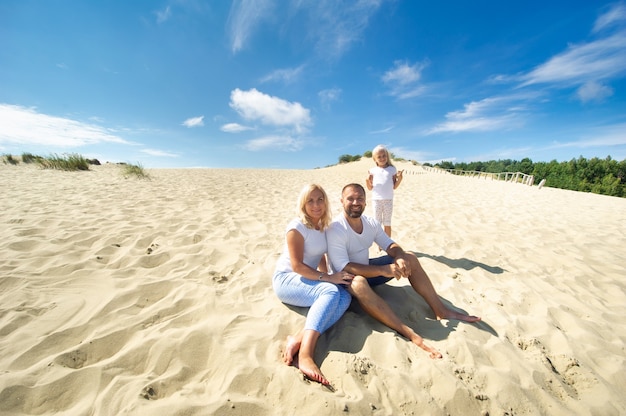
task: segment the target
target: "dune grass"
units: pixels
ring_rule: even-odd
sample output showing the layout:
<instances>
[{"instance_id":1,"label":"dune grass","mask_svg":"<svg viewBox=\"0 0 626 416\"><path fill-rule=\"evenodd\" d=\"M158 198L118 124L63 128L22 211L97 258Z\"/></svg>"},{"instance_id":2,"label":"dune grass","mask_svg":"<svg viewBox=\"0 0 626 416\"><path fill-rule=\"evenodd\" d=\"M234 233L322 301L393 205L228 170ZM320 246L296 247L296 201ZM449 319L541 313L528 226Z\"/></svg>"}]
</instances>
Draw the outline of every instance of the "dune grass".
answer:
<instances>
[{"instance_id":1,"label":"dune grass","mask_svg":"<svg viewBox=\"0 0 626 416\"><path fill-rule=\"evenodd\" d=\"M141 164L137 163L138 164L125 164L124 163L122 173L126 179L133 176L140 179L150 179L150 177Z\"/></svg>"},{"instance_id":2,"label":"dune grass","mask_svg":"<svg viewBox=\"0 0 626 416\"><path fill-rule=\"evenodd\" d=\"M35 163L39 163L43 158L43 157L26 152L23 152L21 158L22 162L26 164Z\"/></svg>"},{"instance_id":3,"label":"dune grass","mask_svg":"<svg viewBox=\"0 0 626 416\"><path fill-rule=\"evenodd\" d=\"M74 153L61 156L55 154L45 157L25 152L20 157L16 157L9 154L2 154L0 158L4 164L17 165L21 161L25 164L37 163L42 169L49 169L69 171L86 171L90 169L90 165L101 165L97 159L88 159L79 154ZM141 179L151 179L150 175L147 173L141 164L131 164L122 162L116 165L121 166L121 173L125 178L134 177Z\"/></svg>"},{"instance_id":4,"label":"dune grass","mask_svg":"<svg viewBox=\"0 0 626 416\"><path fill-rule=\"evenodd\" d=\"M2 160L4 164L8 164L15 165L19 163L19 161L11 155L9 154L6 154L2 155Z\"/></svg>"},{"instance_id":5,"label":"dune grass","mask_svg":"<svg viewBox=\"0 0 626 416\"><path fill-rule=\"evenodd\" d=\"M79 154L69 154L61 156L55 154L45 158L37 159L37 161L42 168L47 169L52 169L68 171L82 171L89 170L89 161Z\"/></svg>"}]
</instances>

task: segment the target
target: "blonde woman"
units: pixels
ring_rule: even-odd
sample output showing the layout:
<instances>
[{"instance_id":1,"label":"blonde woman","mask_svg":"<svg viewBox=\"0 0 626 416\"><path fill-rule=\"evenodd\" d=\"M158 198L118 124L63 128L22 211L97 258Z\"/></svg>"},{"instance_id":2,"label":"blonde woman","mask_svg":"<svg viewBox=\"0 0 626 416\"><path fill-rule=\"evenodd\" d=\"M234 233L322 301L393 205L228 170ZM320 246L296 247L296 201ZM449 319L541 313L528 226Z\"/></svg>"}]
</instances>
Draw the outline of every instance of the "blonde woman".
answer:
<instances>
[{"instance_id":1,"label":"blonde woman","mask_svg":"<svg viewBox=\"0 0 626 416\"><path fill-rule=\"evenodd\" d=\"M349 285L354 276L347 272L328 274L326 259L327 246L325 233L331 221L330 205L325 191L320 185L312 184L303 188L297 201L297 218L290 221L286 229L285 245L283 252L278 260L273 278L273 288L279 299L286 304L302 307L309 307L304 328L295 335L288 337L285 349L282 354L283 361L288 365L296 365L305 376L326 386L331 385L314 361L314 351L319 337L339 319L350 305L351 297L343 285Z\"/></svg>"}]
</instances>

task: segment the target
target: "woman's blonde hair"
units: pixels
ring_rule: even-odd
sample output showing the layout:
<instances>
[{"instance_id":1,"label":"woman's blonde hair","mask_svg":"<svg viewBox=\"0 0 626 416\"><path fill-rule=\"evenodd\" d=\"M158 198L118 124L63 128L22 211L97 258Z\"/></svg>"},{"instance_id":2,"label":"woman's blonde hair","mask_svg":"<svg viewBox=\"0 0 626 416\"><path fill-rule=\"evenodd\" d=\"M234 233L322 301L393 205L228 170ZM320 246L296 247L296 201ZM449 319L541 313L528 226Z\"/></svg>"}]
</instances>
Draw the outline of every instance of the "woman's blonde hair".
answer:
<instances>
[{"instance_id":1,"label":"woman's blonde hair","mask_svg":"<svg viewBox=\"0 0 626 416\"><path fill-rule=\"evenodd\" d=\"M386 154L387 160L387 165L384 167L393 166L393 163L392 163L390 154L388 150L384 145L380 144L375 147L372 152L372 157L373 157L375 162L376 162L375 155L378 153L382 152Z\"/></svg>"},{"instance_id":2,"label":"woman's blonde hair","mask_svg":"<svg viewBox=\"0 0 626 416\"><path fill-rule=\"evenodd\" d=\"M313 224L311 219L306 212L306 204L312 192L318 189L322 194L324 199L325 207L324 213L319 222L320 230L325 230L330 224L332 219L330 205L327 195L323 188L319 185L315 184L308 184L301 191L297 202L296 211L298 217L307 228L314 228L316 224Z\"/></svg>"}]
</instances>

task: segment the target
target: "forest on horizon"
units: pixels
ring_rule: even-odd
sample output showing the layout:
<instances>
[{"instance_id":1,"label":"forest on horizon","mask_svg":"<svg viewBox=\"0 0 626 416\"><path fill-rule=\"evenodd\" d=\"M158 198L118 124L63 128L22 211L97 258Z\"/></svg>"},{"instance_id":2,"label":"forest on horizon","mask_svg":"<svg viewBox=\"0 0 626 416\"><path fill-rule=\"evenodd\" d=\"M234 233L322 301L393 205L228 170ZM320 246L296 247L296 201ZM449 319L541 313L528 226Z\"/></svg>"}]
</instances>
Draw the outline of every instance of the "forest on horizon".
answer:
<instances>
[{"instance_id":1,"label":"forest on horizon","mask_svg":"<svg viewBox=\"0 0 626 416\"><path fill-rule=\"evenodd\" d=\"M534 162L529 158L525 158L519 161L510 159L493 160L485 162L458 162L444 161L435 164L425 163L423 165L452 171L456 170L465 171L491 173L520 172L527 175L533 175L535 185L545 178L544 186L583 192L587 192L618 197L626 197L626 159L617 161L608 156L602 159L596 157L588 159L581 156L567 161L559 162L555 160L548 162ZM352 161L359 160L361 156L342 155L339 159L340 164ZM371 151L363 153L363 157L371 157ZM404 160L397 158L391 153L392 160Z\"/></svg>"}]
</instances>

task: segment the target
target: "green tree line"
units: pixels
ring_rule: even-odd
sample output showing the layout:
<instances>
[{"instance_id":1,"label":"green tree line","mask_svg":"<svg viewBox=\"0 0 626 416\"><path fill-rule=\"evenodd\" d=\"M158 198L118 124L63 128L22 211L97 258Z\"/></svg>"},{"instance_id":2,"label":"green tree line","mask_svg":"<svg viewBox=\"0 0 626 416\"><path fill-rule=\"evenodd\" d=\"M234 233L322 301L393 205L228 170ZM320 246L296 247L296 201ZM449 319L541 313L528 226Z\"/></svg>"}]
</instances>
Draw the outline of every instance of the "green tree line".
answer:
<instances>
[{"instance_id":1,"label":"green tree line","mask_svg":"<svg viewBox=\"0 0 626 416\"><path fill-rule=\"evenodd\" d=\"M545 186L551 187L621 197L626 197L626 159L619 162L608 156L603 160L596 157L589 159L581 157L563 163L553 160L549 162L533 162L530 158L525 158L520 161L508 159L502 160L494 160L486 162L467 162L454 163L447 161L434 165L443 169L448 169L485 172L489 173L518 172L534 176L536 184L545 178Z\"/></svg>"}]
</instances>

